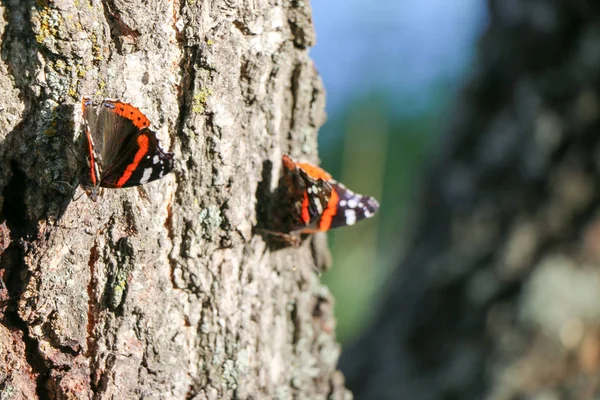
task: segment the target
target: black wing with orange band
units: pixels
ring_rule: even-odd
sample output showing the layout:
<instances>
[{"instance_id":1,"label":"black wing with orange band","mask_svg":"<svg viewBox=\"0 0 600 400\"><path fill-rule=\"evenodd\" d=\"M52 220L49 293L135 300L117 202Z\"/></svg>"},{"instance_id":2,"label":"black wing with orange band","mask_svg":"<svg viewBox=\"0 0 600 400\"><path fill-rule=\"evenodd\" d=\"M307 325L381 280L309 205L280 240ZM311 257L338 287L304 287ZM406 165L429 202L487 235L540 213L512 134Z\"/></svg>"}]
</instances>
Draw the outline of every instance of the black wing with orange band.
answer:
<instances>
[{"instance_id":1,"label":"black wing with orange band","mask_svg":"<svg viewBox=\"0 0 600 400\"><path fill-rule=\"evenodd\" d=\"M146 116L137 108L130 104L119 101L105 100L97 107L93 106L90 99L84 98L82 102L83 117L86 130L89 176L91 185L112 188L119 188L137 186L161 178L172 170L174 165L173 154L165 152L161 149L155 133L149 128L150 122Z\"/></svg>"},{"instance_id":2,"label":"black wing with orange band","mask_svg":"<svg viewBox=\"0 0 600 400\"><path fill-rule=\"evenodd\" d=\"M298 226L294 229L304 233L311 233L328 230L337 227L351 225L360 220L373 216L379 207L378 203L374 198L354 193L342 184L332 179L331 175L321 168L309 163L296 163L287 155L283 155L283 165L289 173L297 173L296 180L288 179L288 182L294 182L292 193L302 193L298 197L302 199L299 208Z\"/></svg>"}]
</instances>

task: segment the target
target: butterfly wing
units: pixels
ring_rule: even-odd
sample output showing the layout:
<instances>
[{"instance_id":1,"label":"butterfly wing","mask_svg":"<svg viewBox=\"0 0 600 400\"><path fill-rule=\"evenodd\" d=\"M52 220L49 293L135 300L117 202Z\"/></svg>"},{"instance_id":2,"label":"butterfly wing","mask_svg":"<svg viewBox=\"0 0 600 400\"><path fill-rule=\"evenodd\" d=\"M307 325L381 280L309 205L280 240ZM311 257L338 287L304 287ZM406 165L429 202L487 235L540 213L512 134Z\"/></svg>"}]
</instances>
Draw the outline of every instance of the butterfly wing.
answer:
<instances>
[{"instance_id":1,"label":"butterfly wing","mask_svg":"<svg viewBox=\"0 0 600 400\"><path fill-rule=\"evenodd\" d=\"M304 225L308 229L316 227L323 213L331 201L332 192L332 188L329 183L320 178L315 179L307 174L303 169L299 169L299 173L304 183L300 220Z\"/></svg>"},{"instance_id":2,"label":"butterfly wing","mask_svg":"<svg viewBox=\"0 0 600 400\"><path fill-rule=\"evenodd\" d=\"M99 184L101 177L101 168L102 162L100 152L103 142L102 134L100 134L93 128L97 126L97 115L95 107L93 107L91 99L83 97L82 100L82 113L84 130L86 147L85 148L85 152L88 165L88 169L84 175L83 182L82 182L85 189L95 187Z\"/></svg>"},{"instance_id":3,"label":"butterfly wing","mask_svg":"<svg viewBox=\"0 0 600 400\"><path fill-rule=\"evenodd\" d=\"M140 185L161 178L174 168L173 154L164 152L160 147L155 133L148 128L150 122L140 110L129 104L117 101L104 100L98 116L97 129L102 135L103 147L101 153L104 168L100 186L112 188L130 187Z\"/></svg>"},{"instance_id":4,"label":"butterfly wing","mask_svg":"<svg viewBox=\"0 0 600 400\"><path fill-rule=\"evenodd\" d=\"M331 180L330 183L335 194L331 197L338 197L332 205L330 214L326 212L330 210L329 206L324 213L320 223L321 230L325 230L342 226L352 225L358 221L373 216L379 207L379 203L372 197L358 194L353 192L337 181Z\"/></svg>"},{"instance_id":5,"label":"butterfly wing","mask_svg":"<svg viewBox=\"0 0 600 400\"><path fill-rule=\"evenodd\" d=\"M307 164L296 163L287 155L283 155L282 162L285 173L285 183L288 189L286 194L291 200L292 230L314 230L323 211L330 200L331 192L331 187L326 181L322 179L322 174L316 170L324 172L317 167Z\"/></svg>"},{"instance_id":6,"label":"butterfly wing","mask_svg":"<svg viewBox=\"0 0 600 400\"><path fill-rule=\"evenodd\" d=\"M296 163L288 156L284 154L282 162L287 173L286 184L288 188L288 194L295 196L294 206L291 212L295 215L299 214L298 225L294 226L293 230L298 230L302 233L311 233L323 231L342 226L352 225L358 221L373 216L379 207L378 203L374 198L354 193L342 184L332 179L331 175L321 168L309 163Z\"/></svg>"}]
</instances>

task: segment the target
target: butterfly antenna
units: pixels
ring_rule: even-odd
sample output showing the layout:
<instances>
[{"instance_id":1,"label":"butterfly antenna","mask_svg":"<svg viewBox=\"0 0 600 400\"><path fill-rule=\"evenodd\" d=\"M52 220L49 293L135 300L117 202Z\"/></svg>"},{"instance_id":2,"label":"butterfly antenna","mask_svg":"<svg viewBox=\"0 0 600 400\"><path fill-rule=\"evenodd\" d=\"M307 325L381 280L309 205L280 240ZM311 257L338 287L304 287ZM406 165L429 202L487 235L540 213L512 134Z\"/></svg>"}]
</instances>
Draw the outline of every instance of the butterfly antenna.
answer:
<instances>
[{"instance_id":1,"label":"butterfly antenna","mask_svg":"<svg viewBox=\"0 0 600 400\"><path fill-rule=\"evenodd\" d=\"M85 191L83 191L78 197L73 199L73 201L78 201L85 193Z\"/></svg>"},{"instance_id":2,"label":"butterfly antenna","mask_svg":"<svg viewBox=\"0 0 600 400\"><path fill-rule=\"evenodd\" d=\"M56 180L55 182L54 180L54 183L58 183L63 184L69 187L70 189L75 190L76 190L76 187L72 185L68 182L60 180Z\"/></svg>"}]
</instances>

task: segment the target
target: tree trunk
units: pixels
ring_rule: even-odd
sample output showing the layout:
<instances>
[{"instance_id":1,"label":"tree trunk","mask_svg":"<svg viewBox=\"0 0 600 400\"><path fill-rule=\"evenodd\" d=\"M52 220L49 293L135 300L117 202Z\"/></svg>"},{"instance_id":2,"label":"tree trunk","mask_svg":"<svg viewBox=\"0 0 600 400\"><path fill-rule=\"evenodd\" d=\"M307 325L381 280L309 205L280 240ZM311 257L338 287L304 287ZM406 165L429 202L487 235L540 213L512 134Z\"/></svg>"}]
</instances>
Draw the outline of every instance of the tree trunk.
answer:
<instances>
[{"instance_id":1,"label":"tree trunk","mask_svg":"<svg viewBox=\"0 0 600 400\"><path fill-rule=\"evenodd\" d=\"M441 154L426 180L418 223L407 255L398 268L375 323L358 343L342 356L341 364L351 390L360 399L579 399L591 399L600 396L600 244L598 212L600 204L600 56L599 3L591 1L515 0L490 0L490 24L483 38L476 70L462 97Z\"/></svg>"},{"instance_id":2,"label":"tree trunk","mask_svg":"<svg viewBox=\"0 0 600 400\"><path fill-rule=\"evenodd\" d=\"M324 91L306 50L314 41L310 7L304 1L161 0L1 0L2 60L0 64L0 171L0 390L2 399L65 398L223 399L228 398L348 398L341 375L334 371L340 349L334 338L330 296L313 272L328 260L323 236L305 241L301 247L273 250L267 239L252 232L276 185L283 153L316 161L316 132L324 119ZM80 156L80 96L122 98L147 114L164 147L175 153L176 171L162 179L134 189L105 189L96 204L73 188L86 160Z\"/></svg>"}]
</instances>

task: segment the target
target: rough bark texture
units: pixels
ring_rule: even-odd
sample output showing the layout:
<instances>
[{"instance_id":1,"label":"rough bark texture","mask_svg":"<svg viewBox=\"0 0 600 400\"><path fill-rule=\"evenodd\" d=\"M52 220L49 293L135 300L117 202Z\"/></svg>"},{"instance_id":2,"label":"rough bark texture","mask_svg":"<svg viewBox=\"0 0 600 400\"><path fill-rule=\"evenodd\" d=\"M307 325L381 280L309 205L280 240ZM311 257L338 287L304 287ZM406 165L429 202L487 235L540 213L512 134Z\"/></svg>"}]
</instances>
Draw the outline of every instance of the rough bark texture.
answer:
<instances>
[{"instance_id":1,"label":"rough bark texture","mask_svg":"<svg viewBox=\"0 0 600 400\"><path fill-rule=\"evenodd\" d=\"M490 24L481 43L477 69L464 93L437 164L432 169L423 192L419 219L410 249L391 283L376 323L355 346L342 356L341 365L350 388L359 399L591 399L600 396L600 244L598 211L600 204L600 3L593 1L515 0L493 0L489 2Z\"/></svg>"},{"instance_id":2,"label":"rough bark texture","mask_svg":"<svg viewBox=\"0 0 600 400\"><path fill-rule=\"evenodd\" d=\"M313 272L328 260L322 236L306 241L300 248L271 249L266 239L253 233L262 204L267 204L279 177L282 152L316 161L316 132L324 119L324 91L306 50L314 41L310 7L307 1L243 0L1 0L0 5L0 31L2 39L0 71L0 390L2 399L63 398L223 399L228 398L348 398L340 373L334 372L339 350L334 338L330 296ZM125 99L148 115L164 146L176 154L176 173L139 188L106 190L95 204L65 183L76 187L78 172L86 164L79 151L79 99L83 95Z\"/></svg>"}]
</instances>

